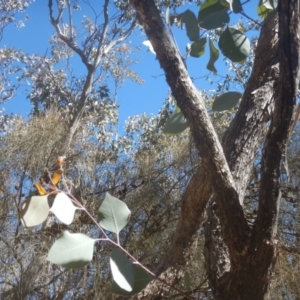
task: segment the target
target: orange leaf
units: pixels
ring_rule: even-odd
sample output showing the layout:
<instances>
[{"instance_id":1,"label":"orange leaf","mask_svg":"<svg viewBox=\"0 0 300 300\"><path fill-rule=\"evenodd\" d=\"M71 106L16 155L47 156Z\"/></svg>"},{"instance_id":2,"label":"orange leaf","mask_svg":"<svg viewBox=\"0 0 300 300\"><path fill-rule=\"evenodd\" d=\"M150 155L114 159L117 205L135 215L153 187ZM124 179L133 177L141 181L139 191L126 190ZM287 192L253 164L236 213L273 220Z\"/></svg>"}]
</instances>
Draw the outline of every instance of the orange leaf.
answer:
<instances>
[{"instance_id":1,"label":"orange leaf","mask_svg":"<svg viewBox=\"0 0 300 300\"><path fill-rule=\"evenodd\" d=\"M44 189L42 185L38 183L35 183L34 185L40 195L45 195L49 193Z\"/></svg>"},{"instance_id":2,"label":"orange leaf","mask_svg":"<svg viewBox=\"0 0 300 300\"><path fill-rule=\"evenodd\" d=\"M55 185L59 182L61 175L63 171L60 169L59 169L55 171L52 176L51 180L53 185Z\"/></svg>"}]
</instances>

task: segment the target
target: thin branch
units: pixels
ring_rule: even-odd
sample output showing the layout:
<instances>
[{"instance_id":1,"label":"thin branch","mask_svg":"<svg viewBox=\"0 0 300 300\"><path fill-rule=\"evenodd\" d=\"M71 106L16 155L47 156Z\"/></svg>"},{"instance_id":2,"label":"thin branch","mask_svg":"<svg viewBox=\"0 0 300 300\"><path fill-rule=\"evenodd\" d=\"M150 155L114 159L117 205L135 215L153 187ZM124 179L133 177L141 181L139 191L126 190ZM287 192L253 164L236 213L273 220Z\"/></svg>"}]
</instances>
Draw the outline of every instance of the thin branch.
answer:
<instances>
[{"instance_id":1,"label":"thin branch","mask_svg":"<svg viewBox=\"0 0 300 300\"><path fill-rule=\"evenodd\" d=\"M105 40L108 28L109 22L108 8L109 0L105 0L104 7L104 23L102 32L100 38L98 49L100 49L101 46L103 46L104 40Z\"/></svg>"},{"instance_id":2,"label":"thin branch","mask_svg":"<svg viewBox=\"0 0 300 300\"><path fill-rule=\"evenodd\" d=\"M62 32L59 26L60 17L59 16L56 20L53 15L53 5L52 0L49 0L48 4L50 17L51 24L53 25L60 39L66 43L71 49L79 55L82 61L88 70L89 71L93 69L93 67L89 62L87 57L84 53L74 42L72 37L68 37L63 33ZM60 12L60 16L62 14L61 10Z\"/></svg>"},{"instance_id":3,"label":"thin branch","mask_svg":"<svg viewBox=\"0 0 300 300\"><path fill-rule=\"evenodd\" d=\"M118 39L114 41L113 41L109 44L107 46L104 50L104 54L106 54L116 45L122 42L126 39L128 38L128 37L132 32L135 29L137 22L138 21L134 20L131 25L125 33Z\"/></svg>"},{"instance_id":4,"label":"thin branch","mask_svg":"<svg viewBox=\"0 0 300 300\"><path fill-rule=\"evenodd\" d=\"M73 39L73 24L72 11L70 3L70 0L67 0L68 9L69 19L69 33L70 31L69 37L72 41Z\"/></svg>"},{"instance_id":5,"label":"thin branch","mask_svg":"<svg viewBox=\"0 0 300 300\"><path fill-rule=\"evenodd\" d=\"M242 11L242 12L239 13L241 14L247 18L260 27L262 27L262 24L258 22L252 18Z\"/></svg>"},{"instance_id":6,"label":"thin branch","mask_svg":"<svg viewBox=\"0 0 300 300\"><path fill-rule=\"evenodd\" d=\"M179 293L184 296L188 299L194 299L194 297L189 296L189 295L175 286L160 278L150 270L139 262L136 258L129 253L126 249L122 247L119 241L119 236L117 233L117 242L114 241L108 237L104 230L99 224L96 220L88 211L73 195L68 193L67 195L71 198L71 200L75 202L81 209L85 211L85 212L96 226L101 232L103 235L105 240L106 240L112 244L117 247L122 251L129 257L132 259L133 263L137 265L144 270L150 275L157 280L175 290ZM96 239L100 241L102 239Z\"/></svg>"}]
</instances>

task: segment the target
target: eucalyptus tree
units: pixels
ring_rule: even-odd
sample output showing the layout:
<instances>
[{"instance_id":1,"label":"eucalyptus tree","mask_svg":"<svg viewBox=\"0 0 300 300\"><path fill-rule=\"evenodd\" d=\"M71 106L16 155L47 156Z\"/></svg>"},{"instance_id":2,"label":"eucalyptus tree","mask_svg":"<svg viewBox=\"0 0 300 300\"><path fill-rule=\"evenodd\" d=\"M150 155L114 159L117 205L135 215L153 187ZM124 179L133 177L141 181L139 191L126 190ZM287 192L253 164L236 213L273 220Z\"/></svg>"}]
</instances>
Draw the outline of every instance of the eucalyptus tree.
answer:
<instances>
[{"instance_id":1,"label":"eucalyptus tree","mask_svg":"<svg viewBox=\"0 0 300 300\"><path fill-rule=\"evenodd\" d=\"M295 106L298 86L299 46L299 3L295 1L279 1L276 17L271 3L260 2L259 11L266 18L263 23L255 52L255 58L251 75L246 85L238 110L225 134L220 142L207 114L203 99L193 84L189 77L182 59L168 34L154 1L131 1L131 2L156 54L178 106L181 110L189 125L202 161L201 166L191 180L183 197L181 216L174 237L164 260L156 271L166 280L175 284L177 279L182 275L181 271L192 255L193 245L203 218L205 207L208 206L205 228L205 254L207 273L214 297L218 299L266 299L274 264L276 260L278 248L277 230L280 199L280 164L284 157ZM186 26L189 37L192 42L191 51L198 50L201 43L198 32L189 30L192 26L195 19L203 28L212 29L228 22L228 11L229 7L234 13L244 12L240 1L230 1L227 6L218 1L211 2L207 1L200 8L198 19L189 12L182 18ZM255 155L262 139L264 139L261 162L259 195L257 213L253 226L248 223L243 210L245 191L249 181ZM227 27L219 40L219 45L224 55L237 63L245 58L244 46L248 43L244 37L239 40L234 28ZM164 292L160 282L156 281L138 298L151 299L161 299ZM231 42L228 36L233 40L239 41L239 47L232 48L225 46ZM221 24L215 24L217 19Z\"/></svg>"},{"instance_id":2,"label":"eucalyptus tree","mask_svg":"<svg viewBox=\"0 0 300 300\"><path fill-rule=\"evenodd\" d=\"M104 1L103 6L95 7L88 2L80 3L85 6L82 12L78 2L68 1L49 1L48 3L49 19L53 27L54 35L49 37L49 51L44 55L26 53L8 46L1 49L0 55L3 80L1 90L1 104L12 98L19 87L28 84L27 95L33 106L29 121L23 120L19 117L1 116L1 175L1 232L1 268L6 278L1 278L1 296L10 299L57 297L61 295L70 296L80 294L88 287L92 286L91 280L85 281L86 287L69 292L76 283L73 278L82 277L82 271L73 273L56 269L48 270L43 257L38 255L47 244L50 248L52 234L57 231L55 220L50 218L40 232L25 230L19 222L20 210L26 197L35 193L34 184L43 173L44 168L50 168L56 156L67 154L69 164L75 165L70 172L70 178L76 178L71 185L76 193L94 193L115 172L111 164L117 160L119 154L130 146L130 141L117 137L116 127L117 121L117 104L107 85L107 81L112 79L116 90L128 78L140 82L139 77L129 68L133 62L129 55L130 47L124 42L136 27L135 17L110 1ZM2 6L4 12L12 14L24 9L28 3L24 1L11 1ZM83 66L82 72L75 69L70 62L76 54ZM83 178L83 169L90 174ZM75 13L82 14L79 22ZM2 24L4 29L7 18L3 19ZM22 8L18 6L20 2L24 4ZM89 166L83 166L87 161ZM94 202L91 206L98 204Z\"/></svg>"}]
</instances>

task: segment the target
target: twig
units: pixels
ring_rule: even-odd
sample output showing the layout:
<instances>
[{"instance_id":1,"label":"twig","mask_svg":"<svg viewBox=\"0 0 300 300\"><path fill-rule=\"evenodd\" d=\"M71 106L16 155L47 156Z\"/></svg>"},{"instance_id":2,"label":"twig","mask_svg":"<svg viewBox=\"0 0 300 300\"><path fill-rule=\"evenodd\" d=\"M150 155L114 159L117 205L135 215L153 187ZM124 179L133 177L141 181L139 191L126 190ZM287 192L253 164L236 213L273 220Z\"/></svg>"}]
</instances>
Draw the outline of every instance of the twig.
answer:
<instances>
[{"instance_id":1,"label":"twig","mask_svg":"<svg viewBox=\"0 0 300 300\"><path fill-rule=\"evenodd\" d=\"M241 14L253 22L260 27L262 27L262 24L258 22L252 18L242 11L242 12L239 13Z\"/></svg>"}]
</instances>

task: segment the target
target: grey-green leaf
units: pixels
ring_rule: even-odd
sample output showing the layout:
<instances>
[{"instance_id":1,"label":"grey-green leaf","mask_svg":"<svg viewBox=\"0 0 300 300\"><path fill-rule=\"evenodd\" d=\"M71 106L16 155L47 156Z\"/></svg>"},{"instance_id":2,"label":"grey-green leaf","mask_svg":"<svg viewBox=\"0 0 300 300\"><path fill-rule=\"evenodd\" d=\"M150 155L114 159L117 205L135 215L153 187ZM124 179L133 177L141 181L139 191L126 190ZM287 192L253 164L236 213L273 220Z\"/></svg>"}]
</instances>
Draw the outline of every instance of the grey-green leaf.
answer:
<instances>
[{"instance_id":1,"label":"grey-green leaf","mask_svg":"<svg viewBox=\"0 0 300 300\"><path fill-rule=\"evenodd\" d=\"M114 281L113 280L112 287L112 293L125 296L129 296L134 295L142 291L149 283L152 279L150 275L148 273L138 266L133 264L134 283L133 284L132 290L133 291L129 292L123 289Z\"/></svg>"},{"instance_id":2,"label":"grey-green leaf","mask_svg":"<svg viewBox=\"0 0 300 300\"><path fill-rule=\"evenodd\" d=\"M105 229L109 231L113 232L117 234L125 227L128 222L131 213L126 204L122 201L112 196L107 192L106 195L98 211L98 217L99 225Z\"/></svg>"},{"instance_id":3,"label":"grey-green leaf","mask_svg":"<svg viewBox=\"0 0 300 300\"><path fill-rule=\"evenodd\" d=\"M229 4L230 5L230 9L235 13L239 13L243 10L240 0L226 0Z\"/></svg>"},{"instance_id":4,"label":"grey-green leaf","mask_svg":"<svg viewBox=\"0 0 300 300\"><path fill-rule=\"evenodd\" d=\"M48 216L49 213L48 196L46 195L42 196L34 196L26 199L22 204L20 215L23 226L30 227L36 226L40 224L45 221Z\"/></svg>"},{"instance_id":5,"label":"grey-green leaf","mask_svg":"<svg viewBox=\"0 0 300 300\"><path fill-rule=\"evenodd\" d=\"M230 19L228 14L227 9L223 9L223 10L211 13L208 17L201 21L200 24L201 28L203 28L209 30L216 29L222 27L226 24L229 23Z\"/></svg>"},{"instance_id":6,"label":"grey-green leaf","mask_svg":"<svg viewBox=\"0 0 300 300\"><path fill-rule=\"evenodd\" d=\"M210 38L209 40L210 58L206 68L215 74L217 73L217 69L215 68L214 63L218 60L219 56L219 51L214 45L213 41Z\"/></svg>"},{"instance_id":7,"label":"grey-green leaf","mask_svg":"<svg viewBox=\"0 0 300 300\"><path fill-rule=\"evenodd\" d=\"M206 38L201 38L193 43L190 48L190 56L195 57L199 57L204 54L206 42L207 41Z\"/></svg>"},{"instance_id":8,"label":"grey-green leaf","mask_svg":"<svg viewBox=\"0 0 300 300\"><path fill-rule=\"evenodd\" d=\"M228 23L230 19L227 10L228 12L229 5L226 1L216 0L206 0L200 7L200 8L198 16L198 21L200 25L201 28L208 29L215 29L223 26Z\"/></svg>"},{"instance_id":9,"label":"grey-green leaf","mask_svg":"<svg viewBox=\"0 0 300 300\"><path fill-rule=\"evenodd\" d=\"M228 92L216 97L212 106L212 110L215 111L221 111L228 110L234 107L238 102L242 95L241 93L237 92Z\"/></svg>"},{"instance_id":10,"label":"grey-green leaf","mask_svg":"<svg viewBox=\"0 0 300 300\"><path fill-rule=\"evenodd\" d=\"M250 42L246 36L243 33L236 29L231 27L227 27L221 35L219 41L219 47L221 50L224 56L228 57L230 59L234 62L236 62L243 63L249 54L250 52Z\"/></svg>"},{"instance_id":11,"label":"grey-green leaf","mask_svg":"<svg viewBox=\"0 0 300 300\"><path fill-rule=\"evenodd\" d=\"M56 195L54 202L50 210L54 213L57 218L62 222L67 225L71 224L74 218L75 211L78 207L74 206L71 200L66 194L61 192Z\"/></svg>"},{"instance_id":12,"label":"grey-green leaf","mask_svg":"<svg viewBox=\"0 0 300 300\"><path fill-rule=\"evenodd\" d=\"M178 134L182 132L186 129L188 128L188 124L185 118L181 112L175 112L167 121L163 129L163 132L168 135L174 135Z\"/></svg>"},{"instance_id":13,"label":"grey-green leaf","mask_svg":"<svg viewBox=\"0 0 300 300\"><path fill-rule=\"evenodd\" d=\"M80 268L86 265L92 260L94 244L95 240L83 234L79 233L75 233L73 234L67 231L65 231L62 236L58 238L52 246L47 256L47 260L55 264L63 266L69 268Z\"/></svg>"},{"instance_id":14,"label":"grey-green leaf","mask_svg":"<svg viewBox=\"0 0 300 300\"><path fill-rule=\"evenodd\" d=\"M110 260L110 264L113 278L116 284L122 289L130 293L133 289L134 283L134 278L133 267L132 263L126 256L122 251L117 248L115 248L112 252Z\"/></svg>"},{"instance_id":15,"label":"grey-green leaf","mask_svg":"<svg viewBox=\"0 0 300 300\"><path fill-rule=\"evenodd\" d=\"M187 35L191 41L197 41L199 38L199 31L198 22L196 17L194 13L190 10L186 10L185 12L177 16L177 18L181 20L181 23L185 23L186 31L187 31Z\"/></svg>"},{"instance_id":16,"label":"grey-green leaf","mask_svg":"<svg viewBox=\"0 0 300 300\"><path fill-rule=\"evenodd\" d=\"M258 6L257 10L260 17L265 19L273 16L276 14L278 5L278 0L260 0Z\"/></svg>"}]
</instances>

